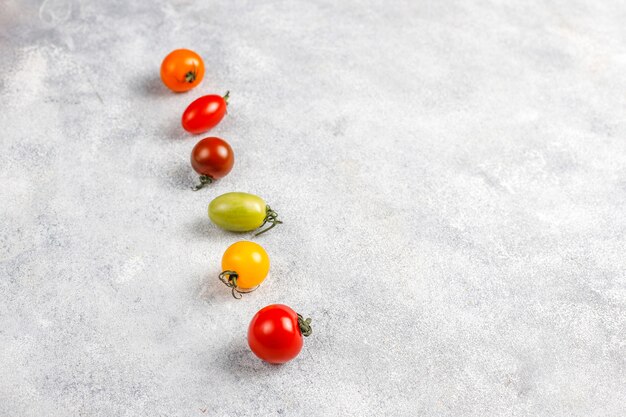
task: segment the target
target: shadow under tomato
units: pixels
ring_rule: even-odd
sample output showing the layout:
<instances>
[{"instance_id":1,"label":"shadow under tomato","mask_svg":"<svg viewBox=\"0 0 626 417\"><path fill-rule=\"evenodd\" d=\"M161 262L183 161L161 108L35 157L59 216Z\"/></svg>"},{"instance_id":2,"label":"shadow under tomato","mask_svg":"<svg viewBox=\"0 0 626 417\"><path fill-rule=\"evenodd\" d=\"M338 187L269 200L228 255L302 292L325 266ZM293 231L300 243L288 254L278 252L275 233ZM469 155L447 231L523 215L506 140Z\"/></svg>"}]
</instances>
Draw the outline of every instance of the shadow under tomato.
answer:
<instances>
[{"instance_id":1,"label":"shadow under tomato","mask_svg":"<svg viewBox=\"0 0 626 417\"><path fill-rule=\"evenodd\" d=\"M211 235L219 230L210 222L210 220L203 210L200 214L200 211L197 219L187 225L187 230L192 238L205 240L211 237ZM194 192L190 190L189 192Z\"/></svg>"},{"instance_id":2,"label":"shadow under tomato","mask_svg":"<svg viewBox=\"0 0 626 417\"><path fill-rule=\"evenodd\" d=\"M237 300L233 300L230 288L226 287L219 279L219 272L216 268L213 272L208 274L202 279L198 289L198 297L204 302L211 305L213 304L231 302Z\"/></svg>"},{"instance_id":3,"label":"shadow under tomato","mask_svg":"<svg viewBox=\"0 0 626 417\"><path fill-rule=\"evenodd\" d=\"M223 363L224 368L226 369L236 377L241 379L253 377L259 377L264 378L275 373L283 370L285 366L266 363L255 356L248 346L246 337L242 338L236 339L230 342L226 348L226 359Z\"/></svg>"},{"instance_id":4,"label":"shadow under tomato","mask_svg":"<svg viewBox=\"0 0 626 417\"><path fill-rule=\"evenodd\" d=\"M182 161L174 168L170 169L169 174L167 177L167 184L177 189L186 190L190 191L188 193L193 193L192 187L196 184L198 180L197 176L189 164Z\"/></svg>"},{"instance_id":5,"label":"shadow under tomato","mask_svg":"<svg viewBox=\"0 0 626 417\"><path fill-rule=\"evenodd\" d=\"M208 217L207 208L210 197L207 197L207 204L199 215L197 219L187 225L187 229L191 236L192 237L205 240L209 238L221 237L233 239L233 241L246 239L248 240L254 235L249 232L232 232L221 229L212 223ZM204 191L200 190L197 193Z\"/></svg>"},{"instance_id":6,"label":"shadow under tomato","mask_svg":"<svg viewBox=\"0 0 626 417\"><path fill-rule=\"evenodd\" d=\"M158 75L151 76L145 76L140 78L134 85L135 89L140 95L144 96L161 97L165 96L169 96L176 93L173 92L166 87Z\"/></svg>"},{"instance_id":7,"label":"shadow under tomato","mask_svg":"<svg viewBox=\"0 0 626 417\"><path fill-rule=\"evenodd\" d=\"M191 135L182 128L180 120L181 119L175 118L172 122L167 128L165 135L166 139L181 140L191 140L192 142L200 139L194 139L196 135Z\"/></svg>"}]
</instances>

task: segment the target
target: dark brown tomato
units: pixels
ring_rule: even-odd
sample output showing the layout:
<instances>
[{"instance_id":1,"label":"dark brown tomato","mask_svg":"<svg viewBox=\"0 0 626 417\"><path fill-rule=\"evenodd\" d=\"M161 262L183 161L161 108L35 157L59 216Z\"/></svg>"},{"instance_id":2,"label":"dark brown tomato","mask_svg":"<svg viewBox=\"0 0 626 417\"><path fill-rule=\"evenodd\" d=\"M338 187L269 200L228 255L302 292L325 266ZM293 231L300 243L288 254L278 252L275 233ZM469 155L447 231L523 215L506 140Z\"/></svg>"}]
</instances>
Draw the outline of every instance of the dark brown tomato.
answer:
<instances>
[{"instance_id":1,"label":"dark brown tomato","mask_svg":"<svg viewBox=\"0 0 626 417\"><path fill-rule=\"evenodd\" d=\"M231 171L234 164L234 154L230 145L222 139L217 137L207 137L198 142L193 149L191 155L191 164L193 168L200 176L201 186L214 180L224 177Z\"/></svg>"}]
</instances>

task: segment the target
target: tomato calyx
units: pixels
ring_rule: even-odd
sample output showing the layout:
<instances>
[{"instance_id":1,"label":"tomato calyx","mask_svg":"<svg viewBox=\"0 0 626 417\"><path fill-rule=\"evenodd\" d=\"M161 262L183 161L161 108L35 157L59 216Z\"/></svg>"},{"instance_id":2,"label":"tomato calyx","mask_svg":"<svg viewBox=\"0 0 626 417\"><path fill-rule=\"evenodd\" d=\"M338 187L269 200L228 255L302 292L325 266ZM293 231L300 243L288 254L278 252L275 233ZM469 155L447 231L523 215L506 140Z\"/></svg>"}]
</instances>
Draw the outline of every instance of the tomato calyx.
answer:
<instances>
[{"instance_id":1,"label":"tomato calyx","mask_svg":"<svg viewBox=\"0 0 626 417\"><path fill-rule=\"evenodd\" d=\"M230 91L227 91L223 97L224 101L225 101L226 105L228 105L228 101L230 96Z\"/></svg>"},{"instance_id":2,"label":"tomato calyx","mask_svg":"<svg viewBox=\"0 0 626 417\"><path fill-rule=\"evenodd\" d=\"M197 72L195 67L194 65L194 69L189 71L185 74L185 82L189 83L193 83L196 80L197 76Z\"/></svg>"},{"instance_id":3,"label":"tomato calyx","mask_svg":"<svg viewBox=\"0 0 626 417\"><path fill-rule=\"evenodd\" d=\"M232 294L235 299L241 299L242 297L241 292L237 289L237 285L238 273L235 271L227 270L220 273L219 278L226 286L232 288Z\"/></svg>"},{"instance_id":4,"label":"tomato calyx","mask_svg":"<svg viewBox=\"0 0 626 417\"><path fill-rule=\"evenodd\" d=\"M271 226L261 231L257 232L254 236L258 236L268 231L273 228L278 224L284 223L278 219L278 214L268 205L266 205L266 216L263 222L259 227L259 229L265 225L271 222Z\"/></svg>"},{"instance_id":5,"label":"tomato calyx","mask_svg":"<svg viewBox=\"0 0 626 417\"><path fill-rule=\"evenodd\" d=\"M297 314L298 322L301 332L304 337L309 337L312 333L312 328L310 324L312 320L311 318L304 319L303 316L298 313Z\"/></svg>"},{"instance_id":6,"label":"tomato calyx","mask_svg":"<svg viewBox=\"0 0 626 417\"><path fill-rule=\"evenodd\" d=\"M210 184L215 180L211 177L207 175L201 175L199 178L200 183L192 187L192 191L197 191L204 187L205 185Z\"/></svg>"}]
</instances>

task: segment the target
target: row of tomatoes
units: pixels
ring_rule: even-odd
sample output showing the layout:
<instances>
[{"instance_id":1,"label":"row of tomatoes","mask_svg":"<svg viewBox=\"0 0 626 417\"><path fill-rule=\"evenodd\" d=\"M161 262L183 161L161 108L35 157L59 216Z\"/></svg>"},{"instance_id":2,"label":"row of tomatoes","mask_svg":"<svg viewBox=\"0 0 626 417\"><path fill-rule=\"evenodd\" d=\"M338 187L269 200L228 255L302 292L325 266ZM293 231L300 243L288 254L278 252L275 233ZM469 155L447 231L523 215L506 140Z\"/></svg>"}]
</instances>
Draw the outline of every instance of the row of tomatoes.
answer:
<instances>
[{"instance_id":1,"label":"row of tomatoes","mask_svg":"<svg viewBox=\"0 0 626 417\"><path fill-rule=\"evenodd\" d=\"M248 327L248 342L251 349L259 358L271 363L284 363L296 357L302 348L304 337L311 335L310 319L306 319L286 305L274 304L265 307L256 313ZM237 192L232 192L219 196L210 202L208 212L211 221L223 229L236 232L243 232L257 230L268 224L266 228L257 232L255 236L266 232L281 223L277 215L262 198L252 194ZM270 263L268 254L259 244L249 241L240 241L231 245L222 256L222 272L218 278L232 290L233 297L241 299L241 294L253 291L262 283L269 273ZM234 166L234 154L231 146L223 139L216 137L207 137L196 143L191 154L191 166L200 175L199 184L191 189L198 190L229 173ZM167 87L176 92L185 92L195 87L202 81L205 71L204 63L198 53L185 49L179 49L170 53L163 61L161 67L161 79ZM183 113L181 122L184 129L193 134L202 134L218 124L226 116L229 96L229 91L224 95L207 95L194 100Z\"/></svg>"}]
</instances>

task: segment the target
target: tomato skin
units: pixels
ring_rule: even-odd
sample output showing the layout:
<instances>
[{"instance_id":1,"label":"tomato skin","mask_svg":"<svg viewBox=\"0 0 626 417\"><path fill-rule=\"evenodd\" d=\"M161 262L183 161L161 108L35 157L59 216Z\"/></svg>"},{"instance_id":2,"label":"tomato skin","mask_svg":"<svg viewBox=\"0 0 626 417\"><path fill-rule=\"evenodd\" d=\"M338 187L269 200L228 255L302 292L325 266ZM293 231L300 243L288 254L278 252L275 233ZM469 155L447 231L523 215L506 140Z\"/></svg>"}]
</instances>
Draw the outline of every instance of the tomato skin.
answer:
<instances>
[{"instance_id":1,"label":"tomato skin","mask_svg":"<svg viewBox=\"0 0 626 417\"><path fill-rule=\"evenodd\" d=\"M296 357L301 351L303 344L303 336L298 323L297 313L288 306L280 304L273 304L265 307L256 313L249 325L248 334L248 342L251 350L256 356L265 361L276 364L284 363Z\"/></svg>"},{"instance_id":2,"label":"tomato skin","mask_svg":"<svg viewBox=\"0 0 626 417\"><path fill-rule=\"evenodd\" d=\"M217 125L223 118L227 111L227 102L224 97L217 95L206 95L195 100L187 107L182 116L182 125L185 130L193 134L199 134L207 131Z\"/></svg>"},{"instance_id":3,"label":"tomato skin","mask_svg":"<svg viewBox=\"0 0 626 417\"><path fill-rule=\"evenodd\" d=\"M218 179L224 177L231 171L234 164L234 154L232 149L228 143L222 139L217 137L207 137L198 142L194 147L191 154L191 164L194 170L201 175L207 176L213 179Z\"/></svg>"},{"instance_id":4,"label":"tomato skin","mask_svg":"<svg viewBox=\"0 0 626 417\"><path fill-rule=\"evenodd\" d=\"M244 291L253 289L263 282L270 270L270 261L267 253L262 246L254 242L248 241L239 241L228 247L222 258L222 271L233 271L237 273L237 287Z\"/></svg>"},{"instance_id":5,"label":"tomato skin","mask_svg":"<svg viewBox=\"0 0 626 417\"><path fill-rule=\"evenodd\" d=\"M214 224L226 230L238 232L252 231L260 227L264 222L267 212L267 207L266 203L262 198L252 194L240 192L230 192L217 197L209 204L208 211L209 217Z\"/></svg>"},{"instance_id":6,"label":"tomato skin","mask_svg":"<svg viewBox=\"0 0 626 417\"><path fill-rule=\"evenodd\" d=\"M205 70L202 58L196 52L186 49L178 49L173 51L165 57L161 65L160 75L163 82L168 88L175 92L185 92L197 86L203 79Z\"/></svg>"}]
</instances>

